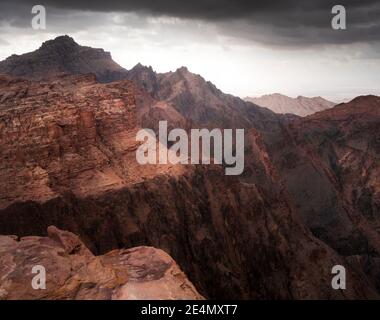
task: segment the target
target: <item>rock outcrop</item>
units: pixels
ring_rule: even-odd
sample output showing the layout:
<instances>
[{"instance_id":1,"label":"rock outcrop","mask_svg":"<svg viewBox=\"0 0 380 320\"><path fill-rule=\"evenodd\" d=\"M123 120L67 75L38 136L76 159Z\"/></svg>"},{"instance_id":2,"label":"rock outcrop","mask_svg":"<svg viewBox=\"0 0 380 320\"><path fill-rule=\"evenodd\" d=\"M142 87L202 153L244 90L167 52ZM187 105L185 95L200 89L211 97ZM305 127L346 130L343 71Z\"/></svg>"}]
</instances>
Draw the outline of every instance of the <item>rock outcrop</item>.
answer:
<instances>
[{"instance_id":1,"label":"rock outcrop","mask_svg":"<svg viewBox=\"0 0 380 320\"><path fill-rule=\"evenodd\" d=\"M137 299L146 300L175 299L198 300L203 298L196 290L171 257L161 250L150 247L140 247L129 249L114 250L102 256L94 256L85 246L78 237L69 232L60 230L51 225L47 231L49 237L40 237L32 236L20 238L16 236L0 236L0 300L41 299L110 300L126 300ZM33 277L40 276L42 271L46 276L45 288L39 289L33 288L32 283ZM40 278L36 283L41 284ZM37 265L38 269L34 270Z\"/></svg>"}]
</instances>

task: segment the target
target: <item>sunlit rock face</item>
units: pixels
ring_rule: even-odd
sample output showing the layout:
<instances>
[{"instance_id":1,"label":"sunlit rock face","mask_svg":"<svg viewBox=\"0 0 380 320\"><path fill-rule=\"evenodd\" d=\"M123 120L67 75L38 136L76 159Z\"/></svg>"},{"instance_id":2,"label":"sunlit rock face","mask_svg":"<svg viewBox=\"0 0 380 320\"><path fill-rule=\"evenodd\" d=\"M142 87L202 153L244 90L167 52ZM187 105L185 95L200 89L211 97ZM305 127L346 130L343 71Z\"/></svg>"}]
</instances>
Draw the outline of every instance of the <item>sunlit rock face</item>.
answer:
<instances>
[{"instance_id":1,"label":"sunlit rock face","mask_svg":"<svg viewBox=\"0 0 380 320\"><path fill-rule=\"evenodd\" d=\"M130 249L115 250L102 256L94 256L77 236L69 232L60 230L51 225L47 231L49 237L42 237L32 236L20 238L16 236L0 236L0 299L64 299L87 300L94 299L111 300L150 299L154 300L165 299L175 299L198 300L203 298L196 290L171 257L161 250L150 247L138 247ZM44 281L44 289L32 284L33 278L42 276L41 269L36 272L32 273L34 266L42 267L46 281L39 278L36 283L40 285Z\"/></svg>"}]
</instances>

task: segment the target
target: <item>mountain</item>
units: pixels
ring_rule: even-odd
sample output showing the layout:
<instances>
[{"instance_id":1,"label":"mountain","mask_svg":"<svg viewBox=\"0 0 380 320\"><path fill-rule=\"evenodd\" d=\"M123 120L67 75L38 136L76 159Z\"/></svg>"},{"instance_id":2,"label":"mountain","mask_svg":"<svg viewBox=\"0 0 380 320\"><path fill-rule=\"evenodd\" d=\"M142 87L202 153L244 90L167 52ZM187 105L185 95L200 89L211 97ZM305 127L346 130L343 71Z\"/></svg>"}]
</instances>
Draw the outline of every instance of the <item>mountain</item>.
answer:
<instances>
[{"instance_id":1,"label":"mountain","mask_svg":"<svg viewBox=\"0 0 380 320\"><path fill-rule=\"evenodd\" d=\"M274 94L266 95L259 97L248 97L244 100L252 102L258 105L269 109L277 113L282 114L293 114L301 116L305 116L308 115L331 108L336 104L321 97L315 97L311 98L300 96L293 98L277 93Z\"/></svg>"},{"instance_id":2,"label":"mountain","mask_svg":"<svg viewBox=\"0 0 380 320\"><path fill-rule=\"evenodd\" d=\"M56 74L47 80L34 80L5 75L0 76L0 234L45 236L49 225L78 234L90 251L102 256L111 250L144 246L159 248L170 254L204 297L226 299L354 299L379 298L380 294L380 234L378 217L379 199L378 169L380 144L378 133L380 102L376 96L359 97L350 102L304 117L282 115L224 93L200 76L183 67L173 72L157 73L151 68L139 64L122 75L126 79L101 84L95 74ZM223 165L138 165L134 153L139 144L134 138L140 127L156 129L159 119L168 119L172 126L183 128L245 128L245 170L241 176L225 176ZM331 286L331 268L337 264L345 266L348 280L346 290L334 290ZM64 59L72 60L69 50Z\"/></svg>"},{"instance_id":3,"label":"mountain","mask_svg":"<svg viewBox=\"0 0 380 320\"><path fill-rule=\"evenodd\" d=\"M174 72L156 73L152 68L138 64L130 70L126 70L113 61L110 54L102 49L96 49L80 45L68 36L61 36L51 40L44 42L38 50L18 56L14 54L0 63L0 73L33 80L50 80L63 75L69 75L94 73L97 81L102 83L126 79L133 81L141 91L136 95L137 115L143 127L155 127L159 120L165 119L169 121L169 125L185 127L204 125L224 127L250 127L254 122L256 126L261 126L266 122L278 121L276 117L266 109L258 107L233 96L224 94L211 83L207 81L200 76L192 73L185 67L180 68Z\"/></svg>"},{"instance_id":4,"label":"mountain","mask_svg":"<svg viewBox=\"0 0 380 320\"><path fill-rule=\"evenodd\" d=\"M182 67L173 72L161 73L155 73L152 69L139 65L128 72L127 78L148 92L155 100L162 101L176 110L184 119L191 120L195 127L204 126L211 127L234 128L238 127L242 128L256 126L264 129L266 124L272 122L277 122L279 117L268 110L257 106L252 103L246 102L237 97L231 95L225 94L214 85L199 75L191 73L186 67Z\"/></svg>"},{"instance_id":5,"label":"mountain","mask_svg":"<svg viewBox=\"0 0 380 320\"><path fill-rule=\"evenodd\" d=\"M37 80L48 79L61 75L68 74L77 74L94 73L98 81L103 82L108 82L125 78L126 70L113 61L109 52L106 52L102 49L96 49L78 45L70 36L61 36L51 40L47 41L42 44L40 48L32 52L20 55L12 55L0 63L0 73Z\"/></svg>"}]
</instances>

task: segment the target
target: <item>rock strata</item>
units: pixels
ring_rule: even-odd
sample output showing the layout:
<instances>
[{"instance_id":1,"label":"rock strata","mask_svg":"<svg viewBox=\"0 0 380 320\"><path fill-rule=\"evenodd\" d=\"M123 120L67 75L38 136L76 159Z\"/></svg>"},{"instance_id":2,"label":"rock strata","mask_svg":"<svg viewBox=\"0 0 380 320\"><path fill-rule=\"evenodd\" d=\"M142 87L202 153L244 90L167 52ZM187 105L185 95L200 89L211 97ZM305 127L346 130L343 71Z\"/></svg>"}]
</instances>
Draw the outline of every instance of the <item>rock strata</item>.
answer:
<instances>
[{"instance_id":1,"label":"rock strata","mask_svg":"<svg viewBox=\"0 0 380 320\"><path fill-rule=\"evenodd\" d=\"M32 236L19 238L15 236L0 236L0 299L18 300L23 299L66 299L85 300L100 299L104 300L137 299L185 299L194 300L203 299L171 257L161 250L150 247L138 247L130 249L115 250L102 256L94 256L86 247L77 236L69 232L60 230L51 225L47 232L49 237L40 237ZM31 280L37 275L32 273L33 266L44 266L46 273L46 284L45 289L33 289Z\"/></svg>"}]
</instances>

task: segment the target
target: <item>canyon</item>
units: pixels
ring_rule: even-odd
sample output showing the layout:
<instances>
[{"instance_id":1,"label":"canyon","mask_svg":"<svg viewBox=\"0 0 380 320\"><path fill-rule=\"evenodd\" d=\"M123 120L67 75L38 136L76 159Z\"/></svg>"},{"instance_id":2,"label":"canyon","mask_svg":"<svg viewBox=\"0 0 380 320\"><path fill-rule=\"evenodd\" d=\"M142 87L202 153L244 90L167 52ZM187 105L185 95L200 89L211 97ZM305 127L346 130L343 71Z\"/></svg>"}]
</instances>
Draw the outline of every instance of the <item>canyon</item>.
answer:
<instances>
[{"instance_id":1,"label":"canyon","mask_svg":"<svg viewBox=\"0 0 380 320\"><path fill-rule=\"evenodd\" d=\"M47 237L47 227L53 225L78 235L92 253L102 256L113 250L146 246L163 250L175 260L199 293L205 298L220 299L380 299L380 294L380 186L378 177L380 169L380 97L363 96L321 112L304 117L278 114L252 103L223 93L210 82L182 67L173 72L157 73L151 68L139 64L130 70L123 69L101 50L78 45L68 35L44 43L36 52L9 58L0 63L0 164L0 234L7 235ZM181 128L187 132L194 128L240 128L245 130L244 171L240 176L228 176L224 174L225 165L138 164L134 154L141 144L135 137L140 128L148 128L157 133L160 120L166 120L169 128ZM331 289L331 270L334 265L344 265L347 271L347 290ZM66 59L51 59L62 54ZM81 58L86 51L86 62Z\"/></svg>"}]
</instances>

